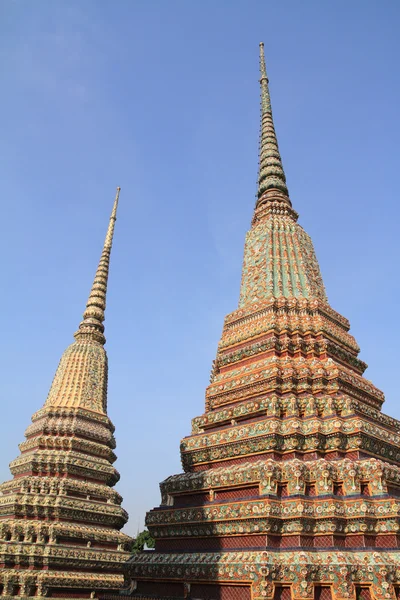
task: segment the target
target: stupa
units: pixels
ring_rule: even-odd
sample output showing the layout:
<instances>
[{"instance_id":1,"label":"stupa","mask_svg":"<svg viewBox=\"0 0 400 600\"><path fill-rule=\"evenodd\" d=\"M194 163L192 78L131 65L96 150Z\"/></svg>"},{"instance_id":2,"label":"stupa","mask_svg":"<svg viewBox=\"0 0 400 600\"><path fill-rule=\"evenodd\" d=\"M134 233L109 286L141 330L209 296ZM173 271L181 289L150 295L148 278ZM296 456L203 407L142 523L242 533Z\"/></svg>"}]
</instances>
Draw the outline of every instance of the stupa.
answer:
<instances>
[{"instance_id":1,"label":"stupa","mask_svg":"<svg viewBox=\"0 0 400 600\"><path fill-rule=\"evenodd\" d=\"M75 340L63 354L45 404L32 418L32 423L25 432L26 439L20 446L20 456L9 465L14 479L0 485L0 594L4 597L18 597L97 598L100 592L118 590L123 584L122 564L128 559L132 539L119 531L128 520L127 512L121 507L122 497L113 487L120 477L113 465L115 458L114 427L107 415L107 357L105 349L104 324L109 264L119 196L118 188L99 264L83 317L75 336Z\"/></svg>"},{"instance_id":2,"label":"stupa","mask_svg":"<svg viewBox=\"0 0 400 600\"><path fill-rule=\"evenodd\" d=\"M380 412L385 395L363 376L367 365L358 358L359 347L349 331L349 321L330 307L311 239L297 222L298 216L290 199L275 132L263 48L260 44L261 132L257 202L245 245L239 308L226 317L206 396L204 414L192 420L192 434L181 441L182 474L171 476L161 483L162 503L147 514L147 525L155 540L155 551L132 557L126 577L126 594L143 599L189 598L195 600L393 600L400 596L399 512L400 508L400 422Z\"/></svg>"}]
</instances>

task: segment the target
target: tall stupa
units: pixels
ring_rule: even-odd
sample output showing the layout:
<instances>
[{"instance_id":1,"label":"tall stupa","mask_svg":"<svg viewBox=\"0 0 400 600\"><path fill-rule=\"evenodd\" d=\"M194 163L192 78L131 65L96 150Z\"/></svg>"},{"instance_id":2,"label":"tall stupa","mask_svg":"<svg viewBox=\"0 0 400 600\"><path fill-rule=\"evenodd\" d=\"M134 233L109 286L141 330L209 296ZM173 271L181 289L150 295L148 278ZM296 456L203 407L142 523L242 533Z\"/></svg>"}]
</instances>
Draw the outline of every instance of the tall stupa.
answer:
<instances>
[{"instance_id":1,"label":"tall stupa","mask_svg":"<svg viewBox=\"0 0 400 600\"><path fill-rule=\"evenodd\" d=\"M118 187L100 260L83 317L75 336L75 341L64 351L45 404L32 418L32 423L25 432L25 440L20 446L20 455L9 465L14 479L0 485L0 596L11 597L95 598L106 591L117 591L123 584L122 564L128 559L132 539L119 531L128 520L128 515L121 506L122 498L113 488L120 475L114 467L115 455L114 427L107 415L107 383L108 369L103 322L105 317L106 297L110 257L120 189Z\"/></svg>"},{"instance_id":2,"label":"tall stupa","mask_svg":"<svg viewBox=\"0 0 400 600\"><path fill-rule=\"evenodd\" d=\"M146 552L131 559L126 577L126 593L140 599L247 600L392 600L400 597L400 422L380 412L385 395L363 376L367 365L358 358L359 347L349 331L349 321L330 307L311 239L300 225L289 195L273 121L263 43L260 47L261 133L257 202L245 245L239 308L226 316L206 395L204 414L192 420L192 433L180 442L183 473L169 477L161 483L162 505L147 513L147 525L155 540L155 552Z\"/></svg>"}]
</instances>

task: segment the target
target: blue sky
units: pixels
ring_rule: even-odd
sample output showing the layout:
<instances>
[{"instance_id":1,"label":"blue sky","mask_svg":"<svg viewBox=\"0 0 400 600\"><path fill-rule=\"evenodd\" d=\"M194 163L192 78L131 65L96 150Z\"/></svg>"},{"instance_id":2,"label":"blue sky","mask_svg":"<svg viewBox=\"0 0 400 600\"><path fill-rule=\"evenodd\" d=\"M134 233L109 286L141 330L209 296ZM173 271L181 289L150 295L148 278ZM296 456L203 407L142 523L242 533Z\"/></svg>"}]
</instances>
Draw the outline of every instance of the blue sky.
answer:
<instances>
[{"instance_id":1,"label":"blue sky","mask_svg":"<svg viewBox=\"0 0 400 600\"><path fill-rule=\"evenodd\" d=\"M349 319L363 358L370 366L365 375L386 393L385 412L400 418L398 383L399 292L399 108L400 4L396 1L321 1L101 0L3 0L0 6L0 58L2 71L0 165L3 225L0 240L3 291L0 298L1 337L0 352L1 367L0 480L9 479L8 463L16 456L31 414L43 405L60 357L80 321L101 248L117 184L122 188L111 266L106 329L110 367L109 414L116 426L119 488L131 517L127 530L133 533L142 526L145 511L159 503L158 482L180 470L179 439L190 432L190 420L204 411L204 393L225 315L237 307L244 236L251 219L256 186L259 119L258 42L264 41L275 122L292 202L315 245L331 305Z\"/></svg>"}]
</instances>

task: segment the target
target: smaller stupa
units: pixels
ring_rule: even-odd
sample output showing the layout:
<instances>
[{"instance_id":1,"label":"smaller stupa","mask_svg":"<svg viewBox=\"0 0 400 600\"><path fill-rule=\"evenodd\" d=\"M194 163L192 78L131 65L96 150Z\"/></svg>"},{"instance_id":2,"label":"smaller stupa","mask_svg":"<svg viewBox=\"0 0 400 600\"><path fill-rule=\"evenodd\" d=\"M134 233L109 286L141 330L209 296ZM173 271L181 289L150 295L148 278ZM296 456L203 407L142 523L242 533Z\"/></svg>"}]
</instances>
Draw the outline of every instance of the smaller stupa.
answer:
<instances>
[{"instance_id":1,"label":"smaller stupa","mask_svg":"<svg viewBox=\"0 0 400 600\"><path fill-rule=\"evenodd\" d=\"M122 498L113 488L120 475L113 466L115 455L114 427L107 415L107 381L108 369L103 322L105 317L106 297L110 257L120 189L118 187L101 257L83 317L73 343L67 348L62 357L45 404L32 418L32 423L25 432L26 441L19 445L20 455L9 466L14 479L0 485L0 596L76 598L95 598L105 591L116 591L123 585L122 564L127 560L132 539L119 531L127 521L128 515L121 506Z\"/></svg>"}]
</instances>

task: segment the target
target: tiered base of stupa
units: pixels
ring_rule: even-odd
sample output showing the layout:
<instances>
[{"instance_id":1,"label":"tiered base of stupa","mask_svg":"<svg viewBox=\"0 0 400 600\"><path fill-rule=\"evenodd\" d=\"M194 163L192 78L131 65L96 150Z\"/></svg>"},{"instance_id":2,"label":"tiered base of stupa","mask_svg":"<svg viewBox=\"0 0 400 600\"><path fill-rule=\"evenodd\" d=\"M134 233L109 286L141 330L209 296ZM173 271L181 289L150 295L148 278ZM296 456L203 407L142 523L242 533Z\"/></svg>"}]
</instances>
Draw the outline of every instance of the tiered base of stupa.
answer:
<instances>
[{"instance_id":1,"label":"tiered base of stupa","mask_svg":"<svg viewBox=\"0 0 400 600\"><path fill-rule=\"evenodd\" d=\"M156 555L142 557L141 565L131 568L132 577L136 573L140 574L141 579L133 582L131 590L136 589L133 596L145 600L174 598L178 599L225 600L303 600L358 599L367 600L398 599L400 582L397 571L399 563L399 553L384 552L372 553L370 549L347 551L320 551L291 549L280 552L247 550L226 552ZM149 579L142 579L146 574Z\"/></svg>"},{"instance_id":2,"label":"tiered base of stupa","mask_svg":"<svg viewBox=\"0 0 400 600\"><path fill-rule=\"evenodd\" d=\"M380 412L383 394L361 376L366 366L357 357L358 347L348 332L348 322L321 300L279 298L253 304L228 316L206 397L206 414L193 420L192 435L182 441L181 451L184 473L169 478L161 484L162 504L147 515L147 524L156 541L155 550L131 558L125 586L127 593L136 598L186 598L206 600L333 599L395 600L400 592L400 423Z\"/></svg>"},{"instance_id":3,"label":"tiered base of stupa","mask_svg":"<svg viewBox=\"0 0 400 600\"><path fill-rule=\"evenodd\" d=\"M266 459L208 471L172 477L162 484L165 504L148 515L147 523L156 540L156 552L148 552L132 559L129 572L130 595L141 598L189 598L207 600L315 599L396 599L400 590L399 516L400 494L396 494L400 478L400 469L372 458L356 461L338 458L334 460L319 459L309 460L290 459L279 461Z\"/></svg>"},{"instance_id":4,"label":"tiered base of stupa","mask_svg":"<svg viewBox=\"0 0 400 600\"><path fill-rule=\"evenodd\" d=\"M27 440L20 445L21 455L9 465L15 478L0 485L0 597L24 597L85 598L96 597L108 590L118 591L123 585L122 565L127 561L132 540L118 530L127 522L127 515L121 506L121 496L111 487L120 477L111 462L115 461L113 427L107 416L79 408L58 408L46 407L33 415L33 423L26 431Z\"/></svg>"}]
</instances>

